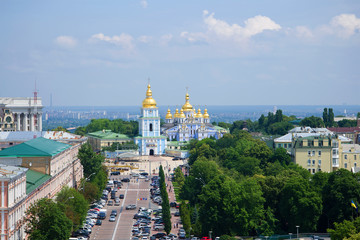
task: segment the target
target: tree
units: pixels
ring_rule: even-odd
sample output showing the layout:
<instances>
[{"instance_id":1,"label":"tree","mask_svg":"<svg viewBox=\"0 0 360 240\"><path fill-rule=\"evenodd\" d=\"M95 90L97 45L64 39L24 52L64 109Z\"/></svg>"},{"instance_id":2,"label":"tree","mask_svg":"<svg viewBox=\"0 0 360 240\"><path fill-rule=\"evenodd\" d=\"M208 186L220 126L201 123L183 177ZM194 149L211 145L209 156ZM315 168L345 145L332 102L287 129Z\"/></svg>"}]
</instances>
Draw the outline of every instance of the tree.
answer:
<instances>
[{"instance_id":1,"label":"tree","mask_svg":"<svg viewBox=\"0 0 360 240\"><path fill-rule=\"evenodd\" d=\"M309 126L313 128L315 128L324 127L325 125L322 119L318 117L310 116L312 117L307 117L302 120L301 119L300 125L303 126Z\"/></svg>"},{"instance_id":2,"label":"tree","mask_svg":"<svg viewBox=\"0 0 360 240\"><path fill-rule=\"evenodd\" d=\"M329 108L328 119L328 127L334 127L335 125L334 116L333 109L331 108Z\"/></svg>"},{"instance_id":3,"label":"tree","mask_svg":"<svg viewBox=\"0 0 360 240\"><path fill-rule=\"evenodd\" d=\"M312 190L309 185L309 181L305 179L298 175L293 175L288 178L281 192L280 197L279 205L280 219L283 229L287 231L296 231L295 226L300 225L304 232L312 232L316 230L318 221L320 216L322 212L322 200L319 194Z\"/></svg>"},{"instance_id":4,"label":"tree","mask_svg":"<svg viewBox=\"0 0 360 240\"><path fill-rule=\"evenodd\" d=\"M27 224L26 227L26 231L30 240L46 240L50 239L57 240L65 240L69 239L71 233L72 225L71 220L67 218L65 214L57 204L53 200L49 199L43 198L34 203L31 204L29 208L26 212L27 217L25 220Z\"/></svg>"},{"instance_id":5,"label":"tree","mask_svg":"<svg viewBox=\"0 0 360 240\"><path fill-rule=\"evenodd\" d=\"M70 132L68 130L61 126L59 126L56 128L51 130L54 131L59 131Z\"/></svg>"},{"instance_id":6,"label":"tree","mask_svg":"<svg viewBox=\"0 0 360 240\"><path fill-rule=\"evenodd\" d=\"M258 121L259 127L262 128L263 128L265 121L265 116L262 114Z\"/></svg>"},{"instance_id":7,"label":"tree","mask_svg":"<svg viewBox=\"0 0 360 240\"><path fill-rule=\"evenodd\" d=\"M80 148L78 154L78 158L79 158L84 170L84 176L85 178L92 177L89 179L94 179L94 174L98 173L100 171L104 157L101 155L94 153L92 148L90 144L88 143L84 143Z\"/></svg>"},{"instance_id":8,"label":"tree","mask_svg":"<svg viewBox=\"0 0 360 240\"><path fill-rule=\"evenodd\" d=\"M282 110L281 111L280 109L276 111L275 117L275 121L278 122L282 122L283 121L283 117Z\"/></svg>"},{"instance_id":9,"label":"tree","mask_svg":"<svg viewBox=\"0 0 360 240\"><path fill-rule=\"evenodd\" d=\"M284 135L288 133L288 131L294 127L291 123L287 122L277 122L272 124L268 127L267 131L269 134L280 135Z\"/></svg>"},{"instance_id":10,"label":"tree","mask_svg":"<svg viewBox=\"0 0 360 240\"><path fill-rule=\"evenodd\" d=\"M88 203L85 199L83 195L73 188L70 188L66 186L57 194L56 200L60 207L65 213L68 218L72 221L72 225L74 226L74 230L78 229L79 227L85 219L86 217L88 207Z\"/></svg>"},{"instance_id":11,"label":"tree","mask_svg":"<svg viewBox=\"0 0 360 240\"><path fill-rule=\"evenodd\" d=\"M160 185L160 189L162 201L162 215L164 223L165 231L168 235L170 232L172 227L171 220L170 206L169 201L166 185L165 181L165 177L162 165L161 164L159 169Z\"/></svg>"},{"instance_id":12,"label":"tree","mask_svg":"<svg viewBox=\"0 0 360 240\"><path fill-rule=\"evenodd\" d=\"M328 127L329 120L328 109L326 108L324 108L323 115L323 121L326 127L327 125Z\"/></svg>"},{"instance_id":13,"label":"tree","mask_svg":"<svg viewBox=\"0 0 360 240\"><path fill-rule=\"evenodd\" d=\"M291 161L291 156L288 154L286 149L284 148L277 148L270 157L269 160L269 162L276 163L274 162L278 161L283 165L289 165Z\"/></svg>"},{"instance_id":14,"label":"tree","mask_svg":"<svg viewBox=\"0 0 360 240\"><path fill-rule=\"evenodd\" d=\"M341 222L344 220L351 220L353 215L353 209L350 204L352 200L357 204L360 197L360 184L356 179L354 174L349 171L345 169L340 169L336 171L329 174L328 180L322 191L324 205L323 218L324 220L322 224L324 228L322 229L332 227L334 222ZM326 224L329 223L329 225Z\"/></svg>"}]
</instances>

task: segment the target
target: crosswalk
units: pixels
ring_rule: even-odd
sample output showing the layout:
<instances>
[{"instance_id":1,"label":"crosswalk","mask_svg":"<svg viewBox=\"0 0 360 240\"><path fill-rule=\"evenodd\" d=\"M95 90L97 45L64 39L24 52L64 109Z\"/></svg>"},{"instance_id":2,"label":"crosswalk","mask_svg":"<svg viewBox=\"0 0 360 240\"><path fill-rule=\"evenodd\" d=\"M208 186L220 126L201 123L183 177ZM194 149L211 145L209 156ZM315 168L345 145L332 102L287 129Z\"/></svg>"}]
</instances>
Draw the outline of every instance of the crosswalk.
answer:
<instances>
[{"instance_id":1,"label":"crosswalk","mask_svg":"<svg viewBox=\"0 0 360 240\"><path fill-rule=\"evenodd\" d=\"M146 189L129 189L126 191L150 191L150 188Z\"/></svg>"}]
</instances>

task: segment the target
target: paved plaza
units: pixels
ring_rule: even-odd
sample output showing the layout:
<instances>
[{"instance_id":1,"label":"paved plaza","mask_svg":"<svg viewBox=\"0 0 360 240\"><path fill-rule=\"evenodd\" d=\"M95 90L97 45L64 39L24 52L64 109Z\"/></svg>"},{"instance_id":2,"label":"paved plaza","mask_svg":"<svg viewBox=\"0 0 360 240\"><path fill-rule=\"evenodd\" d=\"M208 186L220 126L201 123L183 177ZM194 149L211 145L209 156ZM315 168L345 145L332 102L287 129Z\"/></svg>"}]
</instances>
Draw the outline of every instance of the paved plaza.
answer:
<instances>
[{"instance_id":1,"label":"paved plaza","mask_svg":"<svg viewBox=\"0 0 360 240\"><path fill-rule=\"evenodd\" d=\"M133 238L131 232L134 221L133 217L140 207L144 207L154 209L158 209L159 205L153 203L150 198L150 185L151 181L146 182L145 179L131 178L130 183L124 183L121 189L118 190L116 196L124 193L124 199L121 199L120 206L106 206L108 216L103 222L102 226L94 226L92 232L90 239L93 240L128 240ZM149 179L154 175L158 175L160 165L164 167L164 172L168 174L173 173L173 169L180 165L184 164L184 161L180 160L174 161L169 157L151 156L142 157L142 161L136 162L138 169L132 170L132 173L141 172L147 172L150 174ZM130 171L117 176L111 176L110 179L119 180L126 177L130 177ZM115 208L118 212L115 222L109 222L110 213ZM172 217L172 226L179 221L180 218L174 216L175 209L171 207ZM176 201L173 189L169 194L169 202ZM136 204L136 210L126 210L125 207L130 204ZM177 234L178 229L172 228L171 233ZM172 183L167 179L168 191ZM150 236L157 232L152 230Z\"/></svg>"}]
</instances>

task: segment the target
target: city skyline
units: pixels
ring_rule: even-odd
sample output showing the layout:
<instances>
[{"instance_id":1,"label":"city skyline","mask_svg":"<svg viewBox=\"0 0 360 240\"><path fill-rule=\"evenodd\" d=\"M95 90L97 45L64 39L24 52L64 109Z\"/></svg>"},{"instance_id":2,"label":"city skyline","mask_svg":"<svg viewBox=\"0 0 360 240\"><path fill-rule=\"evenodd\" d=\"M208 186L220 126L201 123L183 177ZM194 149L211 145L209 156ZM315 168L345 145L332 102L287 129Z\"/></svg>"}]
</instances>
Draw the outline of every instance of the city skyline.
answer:
<instances>
[{"instance_id":1,"label":"city skyline","mask_svg":"<svg viewBox=\"0 0 360 240\"><path fill-rule=\"evenodd\" d=\"M140 106L145 96L147 82L149 77L154 98L160 106L183 104L187 87L189 87L190 102L194 105L359 105L358 95L360 70L357 66L360 57L360 1L304 1L300 2L280 1L216 1L178 2L140 0L123 2L111 1L104 2L88 1L61 1L4 2L0 4L0 24L3 36L0 40L0 76L2 84L0 97L29 97L33 95L35 80L44 106L50 105L50 94L54 106Z\"/></svg>"}]
</instances>

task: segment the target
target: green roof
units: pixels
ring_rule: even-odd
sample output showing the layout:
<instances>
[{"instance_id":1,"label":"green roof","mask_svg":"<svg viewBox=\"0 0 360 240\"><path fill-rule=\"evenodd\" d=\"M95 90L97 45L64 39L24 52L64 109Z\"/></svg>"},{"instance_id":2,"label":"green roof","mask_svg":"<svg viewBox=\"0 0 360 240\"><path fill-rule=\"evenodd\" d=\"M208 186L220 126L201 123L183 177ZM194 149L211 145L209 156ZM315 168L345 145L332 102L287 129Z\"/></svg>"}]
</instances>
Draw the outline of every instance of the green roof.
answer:
<instances>
[{"instance_id":1,"label":"green roof","mask_svg":"<svg viewBox=\"0 0 360 240\"><path fill-rule=\"evenodd\" d=\"M104 131L99 131L86 134L91 137L103 139L124 139L129 140L131 139L127 136L123 134L117 133L115 133L110 130L102 130Z\"/></svg>"},{"instance_id":2,"label":"green roof","mask_svg":"<svg viewBox=\"0 0 360 240\"><path fill-rule=\"evenodd\" d=\"M219 126L216 125L212 127L216 128L214 129L220 131L224 131L229 132L229 130Z\"/></svg>"},{"instance_id":3,"label":"green roof","mask_svg":"<svg viewBox=\"0 0 360 240\"><path fill-rule=\"evenodd\" d=\"M39 172L34 171L29 169L26 173L26 194L28 194L35 190L37 188L46 181L51 178L51 176L46 174L43 174Z\"/></svg>"},{"instance_id":4,"label":"green roof","mask_svg":"<svg viewBox=\"0 0 360 240\"><path fill-rule=\"evenodd\" d=\"M7 148L1 151L0 152L0 157L26 157L43 156L47 156L51 157L56 155L71 147L71 145L51 140L41 137L39 137L20 144L12 147Z\"/></svg>"}]
</instances>

